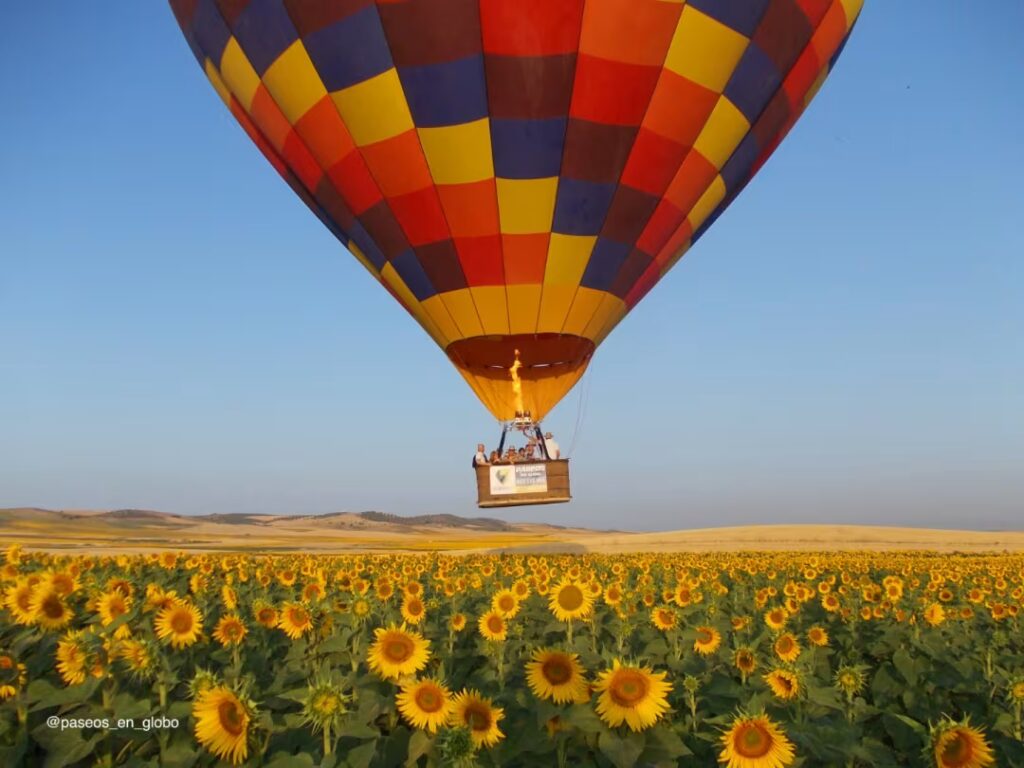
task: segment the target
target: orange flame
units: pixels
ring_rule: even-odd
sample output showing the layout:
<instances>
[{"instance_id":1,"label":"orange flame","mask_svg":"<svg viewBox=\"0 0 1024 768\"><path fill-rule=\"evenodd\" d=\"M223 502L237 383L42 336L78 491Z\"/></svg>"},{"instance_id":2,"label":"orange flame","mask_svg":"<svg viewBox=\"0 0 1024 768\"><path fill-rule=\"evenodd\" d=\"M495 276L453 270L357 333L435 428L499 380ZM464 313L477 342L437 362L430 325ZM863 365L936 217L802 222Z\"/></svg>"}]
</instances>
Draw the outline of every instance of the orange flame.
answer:
<instances>
[{"instance_id":1,"label":"orange flame","mask_svg":"<svg viewBox=\"0 0 1024 768\"><path fill-rule=\"evenodd\" d=\"M515 360L510 369L510 373L512 381L512 385L515 402L515 409L518 414L522 414L524 410L522 391L522 386L518 371L522 365L519 359L519 349L515 350Z\"/></svg>"}]
</instances>

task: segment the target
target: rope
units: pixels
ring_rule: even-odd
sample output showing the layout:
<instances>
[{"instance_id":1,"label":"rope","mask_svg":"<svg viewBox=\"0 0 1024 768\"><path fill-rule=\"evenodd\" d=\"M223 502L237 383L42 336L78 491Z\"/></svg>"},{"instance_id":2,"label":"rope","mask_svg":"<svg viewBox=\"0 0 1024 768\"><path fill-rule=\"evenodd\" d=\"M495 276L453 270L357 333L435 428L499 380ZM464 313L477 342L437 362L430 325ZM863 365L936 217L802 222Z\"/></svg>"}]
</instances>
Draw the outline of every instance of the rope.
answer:
<instances>
[{"instance_id":1,"label":"rope","mask_svg":"<svg viewBox=\"0 0 1024 768\"><path fill-rule=\"evenodd\" d=\"M589 393L590 372L593 370L593 359L591 363L584 375L579 386L579 395L577 409L577 415L569 448L565 456L572 456L582 429L582 424L584 419Z\"/></svg>"}]
</instances>

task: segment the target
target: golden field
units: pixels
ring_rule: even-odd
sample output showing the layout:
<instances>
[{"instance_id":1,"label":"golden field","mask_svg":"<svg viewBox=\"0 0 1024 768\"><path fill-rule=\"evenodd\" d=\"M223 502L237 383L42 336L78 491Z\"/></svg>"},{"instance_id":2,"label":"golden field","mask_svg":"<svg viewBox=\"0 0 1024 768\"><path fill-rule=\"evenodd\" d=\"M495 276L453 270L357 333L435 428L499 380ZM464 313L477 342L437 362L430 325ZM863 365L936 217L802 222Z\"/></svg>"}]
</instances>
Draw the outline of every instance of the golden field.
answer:
<instances>
[{"instance_id":1,"label":"golden field","mask_svg":"<svg viewBox=\"0 0 1024 768\"><path fill-rule=\"evenodd\" d=\"M0 619L0 759L2 765L206 766L215 764L368 768L398 766L722 766L738 768L937 766L941 768L1024 767L1024 635L1019 614L1024 596L1024 554L944 552L892 548L949 539L945 533L858 529L843 540L892 551L825 551L821 540L831 529L790 529L803 551L710 551L716 541L749 550L762 530L657 534L660 545L694 551L620 552L649 534L593 533L585 544L608 552L348 552L339 554L181 551L66 553L58 540L45 551L10 545L2 566L3 606ZM439 534L456 551L527 546L508 542L509 530L457 530ZM565 544L562 530L533 527L545 548ZM1009 547L999 534L978 534L976 547ZM365 532L378 546L384 533L379 527ZM956 532L957 550L972 544Z\"/></svg>"},{"instance_id":2,"label":"golden field","mask_svg":"<svg viewBox=\"0 0 1024 768\"><path fill-rule=\"evenodd\" d=\"M185 516L135 510L111 511L62 511L20 508L0 510L0 540L21 542L28 548L67 553L102 551L109 554L160 551L218 552L225 549L258 553L289 552L333 554L443 551L461 554L511 551L584 553L785 551L912 550L978 552L1024 551L1024 531L975 531L844 525L781 525L714 528L640 533L584 529L534 523L508 523L488 518L470 519L436 515L425 519L384 516L376 519L353 513L314 516L232 515Z\"/></svg>"}]
</instances>

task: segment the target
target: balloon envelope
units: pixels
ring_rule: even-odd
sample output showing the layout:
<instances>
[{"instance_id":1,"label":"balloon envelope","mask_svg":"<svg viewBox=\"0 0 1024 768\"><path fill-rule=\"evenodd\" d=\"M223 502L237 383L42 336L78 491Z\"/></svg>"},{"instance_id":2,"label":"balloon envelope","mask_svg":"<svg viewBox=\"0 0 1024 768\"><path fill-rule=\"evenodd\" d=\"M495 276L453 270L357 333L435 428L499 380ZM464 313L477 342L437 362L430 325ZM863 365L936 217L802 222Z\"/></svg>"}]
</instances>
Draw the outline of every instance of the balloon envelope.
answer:
<instances>
[{"instance_id":1,"label":"balloon envelope","mask_svg":"<svg viewBox=\"0 0 1024 768\"><path fill-rule=\"evenodd\" d=\"M862 0L329 0L170 0L190 46L219 95L266 157L320 219L412 315L442 348L495 418L510 419L517 406L509 371L519 351L523 407L540 419L581 377L597 346L732 201L782 140L823 82L860 12Z\"/></svg>"}]
</instances>

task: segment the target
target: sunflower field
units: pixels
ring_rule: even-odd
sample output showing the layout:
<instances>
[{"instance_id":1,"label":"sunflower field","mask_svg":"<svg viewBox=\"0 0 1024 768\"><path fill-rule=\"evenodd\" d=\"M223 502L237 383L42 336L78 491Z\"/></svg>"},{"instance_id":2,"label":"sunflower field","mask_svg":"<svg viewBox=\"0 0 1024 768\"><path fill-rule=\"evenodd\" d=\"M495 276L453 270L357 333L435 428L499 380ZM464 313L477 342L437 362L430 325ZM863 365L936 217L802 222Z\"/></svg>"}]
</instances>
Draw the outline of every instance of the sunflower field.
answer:
<instances>
[{"instance_id":1,"label":"sunflower field","mask_svg":"<svg viewBox=\"0 0 1024 768\"><path fill-rule=\"evenodd\" d=\"M0 569L0 765L62 766L424 766L725 766L735 768L937 766L941 768L1024 767L1024 635L1019 614L1024 595L1024 556L903 553L743 553L584 555L260 555L163 553L127 556L67 556L25 552L12 544Z\"/></svg>"}]
</instances>

